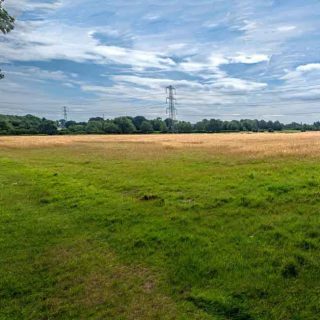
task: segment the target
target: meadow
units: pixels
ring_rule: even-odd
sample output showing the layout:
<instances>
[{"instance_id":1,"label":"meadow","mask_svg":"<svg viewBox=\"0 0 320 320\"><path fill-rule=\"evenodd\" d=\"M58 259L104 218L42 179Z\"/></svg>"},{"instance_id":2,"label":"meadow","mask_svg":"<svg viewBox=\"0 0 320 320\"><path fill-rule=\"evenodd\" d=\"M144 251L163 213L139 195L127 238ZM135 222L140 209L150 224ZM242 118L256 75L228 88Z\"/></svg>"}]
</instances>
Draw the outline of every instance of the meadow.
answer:
<instances>
[{"instance_id":1,"label":"meadow","mask_svg":"<svg viewBox=\"0 0 320 320\"><path fill-rule=\"evenodd\" d=\"M0 320L31 319L197 319L232 320L317 320L320 312L320 133L262 133L254 134L129 135L109 136L0 137Z\"/></svg>"}]
</instances>

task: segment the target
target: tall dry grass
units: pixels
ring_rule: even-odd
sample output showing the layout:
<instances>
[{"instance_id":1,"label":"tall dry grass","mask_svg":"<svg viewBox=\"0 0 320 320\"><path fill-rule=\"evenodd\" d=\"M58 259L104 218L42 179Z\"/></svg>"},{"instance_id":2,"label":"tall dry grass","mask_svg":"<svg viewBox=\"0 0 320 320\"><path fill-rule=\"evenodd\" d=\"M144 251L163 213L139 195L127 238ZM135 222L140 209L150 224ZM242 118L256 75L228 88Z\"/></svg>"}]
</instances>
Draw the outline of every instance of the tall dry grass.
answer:
<instances>
[{"instance_id":1,"label":"tall dry grass","mask_svg":"<svg viewBox=\"0 0 320 320\"><path fill-rule=\"evenodd\" d=\"M307 156L316 157L320 155L320 132L307 132L305 133L257 133L251 134L245 133L223 134L197 134L153 135L106 135L62 136L30 136L8 137L0 137L0 148L20 149L35 148L65 147L79 145L95 146L101 148L118 145L124 148L135 145L138 149L151 147L152 148L169 150L180 149L185 149L202 150L210 153L240 155L252 157L288 155Z\"/></svg>"}]
</instances>

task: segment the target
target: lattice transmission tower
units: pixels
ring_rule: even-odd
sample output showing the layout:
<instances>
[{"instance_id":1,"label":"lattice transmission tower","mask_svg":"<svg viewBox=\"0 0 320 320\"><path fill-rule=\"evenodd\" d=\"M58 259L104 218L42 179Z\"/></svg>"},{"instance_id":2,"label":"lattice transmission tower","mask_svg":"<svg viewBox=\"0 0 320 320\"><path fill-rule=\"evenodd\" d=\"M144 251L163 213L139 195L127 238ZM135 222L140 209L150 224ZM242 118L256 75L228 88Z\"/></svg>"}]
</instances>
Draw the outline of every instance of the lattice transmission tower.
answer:
<instances>
[{"instance_id":1,"label":"lattice transmission tower","mask_svg":"<svg viewBox=\"0 0 320 320\"><path fill-rule=\"evenodd\" d=\"M169 118L174 122L176 119L177 110L175 106L177 101L175 97L176 93L176 88L171 85L166 88L167 97L166 102L169 106L167 109L167 113L169 114Z\"/></svg>"},{"instance_id":2,"label":"lattice transmission tower","mask_svg":"<svg viewBox=\"0 0 320 320\"><path fill-rule=\"evenodd\" d=\"M68 121L68 109L65 105L63 108L63 114L65 123L66 122Z\"/></svg>"}]
</instances>

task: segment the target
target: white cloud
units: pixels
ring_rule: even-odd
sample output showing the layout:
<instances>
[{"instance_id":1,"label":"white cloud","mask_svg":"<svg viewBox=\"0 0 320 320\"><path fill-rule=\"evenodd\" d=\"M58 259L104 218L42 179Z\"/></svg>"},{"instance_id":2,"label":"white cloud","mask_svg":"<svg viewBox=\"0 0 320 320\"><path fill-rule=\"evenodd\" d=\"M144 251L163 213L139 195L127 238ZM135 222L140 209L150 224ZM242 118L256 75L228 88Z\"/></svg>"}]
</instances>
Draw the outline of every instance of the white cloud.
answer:
<instances>
[{"instance_id":1,"label":"white cloud","mask_svg":"<svg viewBox=\"0 0 320 320\"><path fill-rule=\"evenodd\" d=\"M320 63L312 63L310 64L302 65L296 68L298 69L295 69L299 72L307 72L316 71L320 71Z\"/></svg>"},{"instance_id":2,"label":"white cloud","mask_svg":"<svg viewBox=\"0 0 320 320\"><path fill-rule=\"evenodd\" d=\"M144 16L143 19L151 21L155 21L159 19L160 17L159 15L153 14L148 14Z\"/></svg>"},{"instance_id":3,"label":"white cloud","mask_svg":"<svg viewBox=\"0 0 320 320\"><path fill-rule=\"evenodd\" d=\"M6 37L11 41L4 42L0 48L0 55L3 61L25 61L63 59L79 62L90 61L98 63L128 65L134 68L151 68L168 69L176 64L173 60L158 53L131 49L122 47L102 45L99 41L93 37L94 31L83 27L71 26L53 23L35 22L24 23L20 22L17 26L17 31L10 34Z\"/></svg>"},{"instance_id":4,"label":"white cloud","mask_svg":"<svg viewBox=\"0 0 320 320\"><path fill-rule=\"evenodd\" d=\"M35 67L21 67L17 70L8 70L6 73L7 76L13 76L26 79L29 79L29 81L43 80L64 81L69 80L69 78L72 82L75 77L74 74L68 74L64 72L59 70L55 71L50 71L42 69Z\"/></svg>"},{"instance_id":5,"label":"white cloud","mask_svg":"<svg viewBox=\"0 0 320 320\"><path fill-rule=\"evenodd\" d=\"M156 53L130 49L112 46L107 46L97 45L93 50L93 52L105 59L113 62L119 64L130 65L134 67L145 68L152 68L167 69L175 65L175 62L169 58L161 56L160 54Z\"/></svg>"},{"instance_id":6,"label":"white cloud","mask_svg":"<svg viewBox=\"0 0 320 320\"><path fill-rule=\"evenodd\" d=\"M217 88L231 92L233 91L238 92L246 92L255 91L263 89L267 87L267 83L261 83L250 81L245 80L237 78L231 78L227 77L225 78L219 79L216 81L212 83L212 88Z\"/></svg>"},{"instance_id":7,"label":"white cloud","mask_svg":"<svg viewBox=\"0 0 320 320\"><path fill-rule=\"evenodd\" d=\"M254 21L244 20L242 25L236 28L239 29L237 30L248 32L256 30L258 27L258 23Z\"/></svg>"},{"instance_id":8,"label":"white cloud","mask_svg":"<svg viewBox=\"0 0 320 320\"><path fill-rule=\"evenodd\" d=\"M268 55L262 54L250 54L252 55L240 53L239 55L230 58L231 63L255 64L258 63L270 61Z\"/></svg>"},{"instance_id":9,"label":"white cloud","mask_svg":"<svg viewBox=\"0 0 320 320\"><path fill-rule=\"evenodd\" d=\"M279 26L278 28L277 26L277 31L282 32L287 32L292 31L296 29L296 26Z\"/></svg>"},{"instance_id":10,"label":"white cloud","mask_svg":"<svg viewBox=\"0 0 320 320\"><path fill-rule=\"evenodd\" d=\"M262 54L250 54L240 53L236 55L228 57L221 54L211 54L207 59L203 61L199 61L190 59L186 59L184 62L180 63L179 67L184 71L189 72L212 71L221 74L221 69L220 71L219 66L228 64L237 63L250 64L254 64L269 61L268 55Z\"/></svg>"},{"instance_id":11,"label":"white cloud","mask_svg":"<svg viewBox=\"0 0 320 320\"><path fill-rule=\"evenodd\" d=\"M301 65L296 68L296 69L292 71L287 71L286 69L286 74L280 79L288 81L298 83L304 82L308 79L309 79L314 82L316 80L320 80L318 75L316 75L316 78L314 78L314 74L318 74L318 71L320 71L320 63L311 63L309 64Z\"/></svg>"}]
</instances>

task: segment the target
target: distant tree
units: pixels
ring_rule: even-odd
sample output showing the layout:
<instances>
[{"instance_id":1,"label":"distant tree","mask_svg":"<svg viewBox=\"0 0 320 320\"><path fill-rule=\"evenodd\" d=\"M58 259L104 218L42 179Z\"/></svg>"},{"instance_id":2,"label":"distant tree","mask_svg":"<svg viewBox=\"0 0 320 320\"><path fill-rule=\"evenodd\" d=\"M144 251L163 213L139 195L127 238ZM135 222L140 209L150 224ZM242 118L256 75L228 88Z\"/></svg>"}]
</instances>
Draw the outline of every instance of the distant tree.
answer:
<instances>
[{"instance_id":1,"label":"distant tree","mask_svg":"<svg viewBox=\"0 0 320 320\"><path fill-rule=\"evenodd\" d=\"M153 128L152 124L148 121L146 121L146 120L142 122L140 127L140 131L143 133L151 133L153 132Z\"/></svg>"},{"instance_id":2,"label":"distant tree","mask_svg":"<svg viewBox=\"0 0 320 320\"><path fill-rule=\"evenodd\" d=\"M228 125L227 130L232 131L240 131L241 126L239 121L233 120L229 122Z\"/></svg>"},{"instance_id":3,"label":"distant tree","mask_svg":"<svg viewBox=\"0 0 320 320\"><path fill-rule=\"evenodd\" d=\"M3 7L3 4L4 0L0 0L0 33L1 31L4 35L14 29L14 25L15 19L11 16L9 14ZM4 76L1 72L1 68L0 71L0 79L3 79L4 77Z\"/></svg>"},{"instance_id":4,"label":"distant tree","mask_svg":"<svg viewBox=\"0 0 320 320\"><path fill-rule=\"evenodd\" d=\"M9 134L12 129L12 127L8 121L6 120L1 120L0 118L0 134Z\"/></svg>"},{"instance_id":5,"label":"distant tree","mask_svg":"<svg viewBox=\"0 0 320 320\"><path fill-rule=\"evenodd\" d=\"M207 128L209 121L206 119L203 120L198 122L194 125L194 130L197 132L207 132Z\"/></svg>"},{"instance_id":6,"label":"distant tree","mask_svg":"<svg viewBox=\"0 0 320 320\"><path fill-rule=\"evenodd\" d=\"M76 124L69 125L67 128L66 132L81 134L82 133L86 133L86 124L74 123Z\"/></svg>"},{"instance_id":7,"label":"distant tree","mask_svg":"<svg viewBox=\"0 0 320 320\"><path fill-rule=\"evenodd\" d=\"M206 131L211 132L221 132L223 129L223 122L221 120L215 119L210 119L206 126Z\"/></svg>"},{"instance_id":8,"label":"distant tree","mask_svg":"<svg viewBox=\"0 0 320 320\"><path fill-rule=\"evenodd\" d=\"M190 122L180 121L178 123L177 121L176 128L177 132L182 133L191 133L193 130L192 124Z\"/></svg>"},{"instance_id":9,"label":"distant tree","mask_svg":"<svg viewBox=\"0 0 320 320\"><path fill-rule=\"evenodd\" d=\"M283 125L278 121L275 121L273 124L273 129L276 131L281 131L283 129Z\"/></svg>"},{"instance_id":10,"label":"distant tree","mask_svg":"<svg viewBox=\"0 0 320 320\"><path fill-rule=\"evenodd\" d=\"M167 124L166 126L165 120L164 122L161 118L157 118L153 120L151 120L152 127L153 125L153 130L155 131L164 133L168 131Z\"/></svg>"},{"instance_id":11,"label":"distant tree","mask_svg":"<svg viewBox=\"0 0 320 320\"><path fill-rule=\"evenodd\" d=\"M264 131L262 130L266 130L268 129L268 125L266 121L265 120L261 120L257 122L259 123L258 124L259 130Z\"/></svg>"},{"instance_id":12,"label":"distant tree","mask_svg":"<svg viewBox=\"0 0 320 320\"><path fill-rule=\"evenodd\" d=\"M121 133L121 131L118 125L116 124L112 121L109 120L104 123L104 132L110 134L116 134Z\"/></svg>"},{"instance_id":13,"label":"distant tree","mask_svg":"<svg viewBox=\"0 0 320 320\"><path fill-rule=\"evenodd\" d=\"M252 121L253 125L252 131L253 130L254 132L258 132L259 130L259 121L256 119Z\"/></svg>"},{"instance_id":14,"label":"distant tree","mask_svg":"<svg viewBox=\"0 0 320 320\"><path fill-rule=\"evenodd\" d=\"M239 127L240 131L258 131L258 122L255 120L247 119L243 119L241 120L240 121L240 125Z\"/></svg>"},{"instance_id":15,"label":"distant tree","mask_svg":"<svg viewBox=\"0 0 320 320\"><path fill-rule=\"evenodd\" d=\"M114 119L114 123L120 128L122 134L123 133L128 134L133 133L136 131L136 127L134 126L133 122L130 118L126 117L119 117Z\"/></svg>"},{"instance_id":16,"label":"distant tree","mask_svg":"<svg viewBox=\"0 0 320 320\"><path fill-rule=\"evenodd\" d=\"M274 130L273 125L274 125L272 121L268 121L267 124L268 133L269 132L273 132Z\"/></svg>"},{"instance_id":17,"label":"distant tree","mask_svg":"<svg viewBox=\"0 0 320 320\"><path fill-rule=\"evenodd\" d=\"M98 122L102 122L105 120L101 117L93 117L89 119L89 122L93 122L91 121Z\"/></svg>"},{"instance_id":18,"label":"distant tree","mask_svg":"<svg viewBox=\"0 0 320 320\"><path fill-rule=\"evenodd\" d=\"M86 128L86 132L91 134L95 134L104 133L104 122L92 120L88 122Z\"/></svg>"},{"instance_id":19,"label":"distant tree","mask_svg":"<svg viewBox=\"0 0 320 320\"><path fill-rule=\"evenodd\" d=\"M50 135L54 135L58 133L58 130L56 122L49 120L43 119L41 123L38 128L39 132L39 133L44 134Z\"/></svg>"},{"instance_id":20,"label":"distant tree","mask_svg":"<svg viewBox=\"0 0 320 320\"><path fill-rule=\"evenodd\" d=\"M313 126L314 130L320 130L320 122L318 121L316 122L314 122Z\"/></svg>"},{"instance_id":21,"label":"distant tree","mask_svg":"<svg viewBox=\"0 0 320 320\"><path fill-rule=\"evenodd\" d=\"M65 122L66 121L64 120L60 120L64 122L66 123L64 123L64 124L66 128L68 128L77 124L77 122L75 121L71 121L73 120L67 121Z\"/></svg>"},{"instance_id":22,"label":"distant tree","mask_svg":"<svg viewBox=\"0 0 320 320\"><path fill-rule=\"evenodd\" d=\"M132 121L138 131L142 130L141 129L141 126L144 121L148 121L147 120L145 117L141 116L137 116L133 118Z\"/></svg>"}]
</instances>

